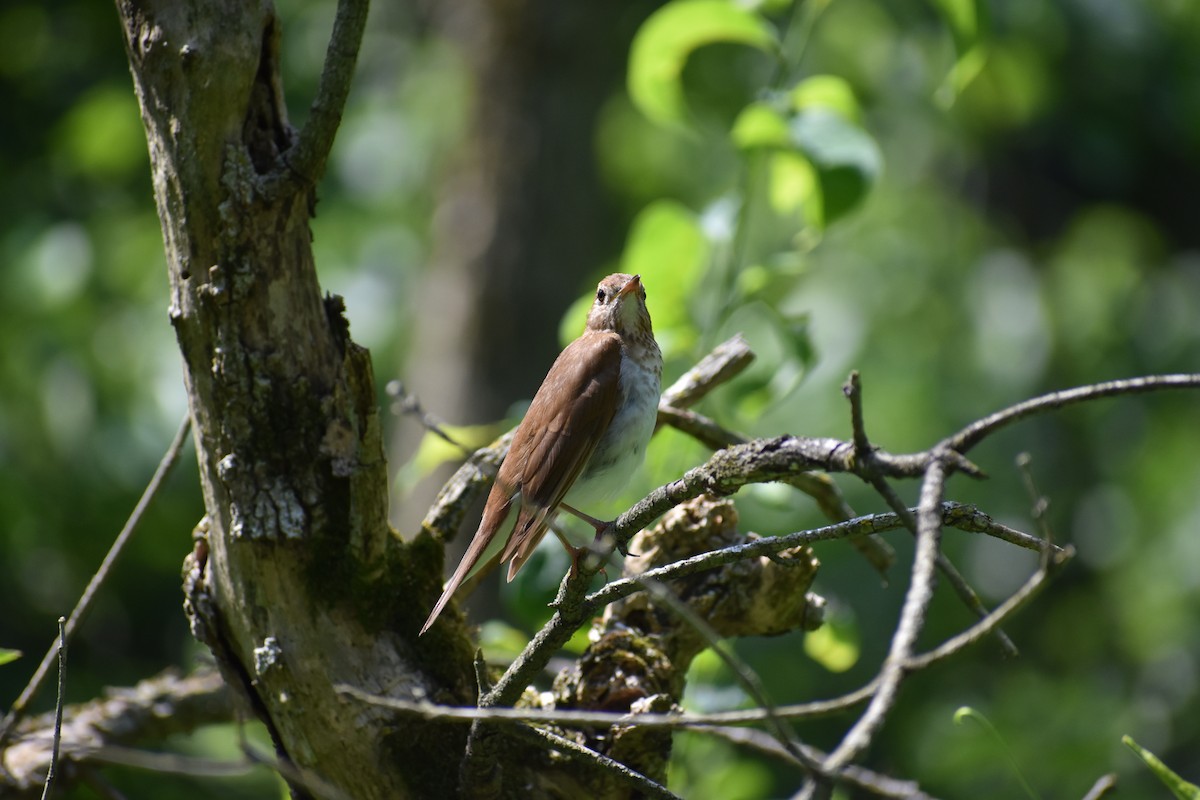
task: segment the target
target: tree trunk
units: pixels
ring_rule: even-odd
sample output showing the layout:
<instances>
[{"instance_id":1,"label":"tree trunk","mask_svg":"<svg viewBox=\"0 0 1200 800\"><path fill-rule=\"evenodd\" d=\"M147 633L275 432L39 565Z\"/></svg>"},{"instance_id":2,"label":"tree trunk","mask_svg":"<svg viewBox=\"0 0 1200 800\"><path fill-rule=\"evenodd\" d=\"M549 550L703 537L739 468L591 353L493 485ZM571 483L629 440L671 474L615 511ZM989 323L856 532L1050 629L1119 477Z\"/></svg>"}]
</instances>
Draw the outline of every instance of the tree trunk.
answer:
<instances>
[{"instance_id":1,"label":"tree trunk","mask_svg":"<svg viewBox=\"0 0 1200 800\"><path fill-rule=\"evenodd\" d=\"M398 727L391 711L349 704L333 689L340 682L379 692L463 701L475 695L466 641L452 651L415 650L408 640L439 588L442 556L428 537L404 548L386 523L387 485L370 356L350 340L338 298L321 298L309 243L313 191L346 94L335 85L350 75L366 8L342 3L324 78L307 130L296 132L288 124L280 90L277 22L270 2L149 0L117 3L151 156L155 194L166 246L171 292L170 316L181 348L207 515L205 528L184 572L193 631L213 649L227 681L239 688L271 732L281 758L298 768L290 779L296 795L323 794L322 782L354 798L450 795L466 730L427 722Z\"/></svg>"}]
</instances>

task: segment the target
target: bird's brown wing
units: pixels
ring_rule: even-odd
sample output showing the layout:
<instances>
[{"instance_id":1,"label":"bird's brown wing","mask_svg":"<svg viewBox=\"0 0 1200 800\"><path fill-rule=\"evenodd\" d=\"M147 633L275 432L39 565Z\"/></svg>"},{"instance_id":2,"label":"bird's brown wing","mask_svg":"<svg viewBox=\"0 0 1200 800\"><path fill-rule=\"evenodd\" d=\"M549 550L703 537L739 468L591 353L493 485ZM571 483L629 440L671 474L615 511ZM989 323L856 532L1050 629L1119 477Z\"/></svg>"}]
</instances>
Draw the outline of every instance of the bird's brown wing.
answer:
<instances>
[{"instance_id":1,"label":"bird's brown wing","mask_svg":"<svg viewBox=\"0 0 1200 800\"><path fill-rule=\"evenodd\" d=\"M513 471L508 478L520 489L521 503L517 522L501 556L502 561L510 560L507 578L511 581L544 535L550 518L583 469L601 437L607 429L616 411L621 358L620 336L612 332L587 332L564 350L552 366L515 435L512 448L497 479L503 478L511 460Z\"/></svg>"},{"instance_id":2,"label":"bird's brown wing","mask_svg":"<svg viewBox=\"0 0 1200 800\"><path fill-rule=\"evenodd\" d=\"M577 477L612 419L616 406L620 359L620 338L614 333L588 332L567 347L551 367L514 437L489 496L477 531L421 630L421 634L428 630L491 543L506 518L518 491L521 499L517 523L502 552L501 561L512 559L507 577L510 581L532 552L546 530L548 519Z\"/></svg>"}]
</instances>

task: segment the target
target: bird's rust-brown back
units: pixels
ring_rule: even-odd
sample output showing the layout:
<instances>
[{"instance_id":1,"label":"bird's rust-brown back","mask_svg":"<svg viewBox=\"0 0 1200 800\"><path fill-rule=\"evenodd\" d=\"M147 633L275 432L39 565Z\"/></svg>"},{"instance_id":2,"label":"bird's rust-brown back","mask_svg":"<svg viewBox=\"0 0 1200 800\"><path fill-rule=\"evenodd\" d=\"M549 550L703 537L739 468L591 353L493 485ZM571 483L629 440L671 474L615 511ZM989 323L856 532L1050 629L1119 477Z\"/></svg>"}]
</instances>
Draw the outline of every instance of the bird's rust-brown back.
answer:
<instances>
[{"instance_id":1,"label":"bird's rust-brown back","mask_svg":"<svg viewBox=\"0 0 1200 800\"><path fill-rule=\"evenodd\" d=\"M615 332L588 331L564 350L555 362L534 399L514 438L510 452L501 469L498 481L505 479L522 493L518 520L501 556L502 561L510 560L507 579L512 579L531 554L546 531L547 522L587 462L601 435L613 418L617 403L621 356L621 339Z\"/></svg>"}]
</instances>

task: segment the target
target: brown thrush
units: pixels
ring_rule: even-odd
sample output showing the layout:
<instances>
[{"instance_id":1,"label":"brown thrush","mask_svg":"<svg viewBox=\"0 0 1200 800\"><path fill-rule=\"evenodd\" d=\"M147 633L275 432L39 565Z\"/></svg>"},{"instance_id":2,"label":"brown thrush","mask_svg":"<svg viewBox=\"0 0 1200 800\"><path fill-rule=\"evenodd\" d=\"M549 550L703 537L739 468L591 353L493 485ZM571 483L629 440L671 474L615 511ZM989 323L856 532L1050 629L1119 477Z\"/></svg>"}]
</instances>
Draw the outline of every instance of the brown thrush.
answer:
<instances>
[{"instance_id":1,"label":"brown thrush","mask_svg":"<svg viewBox=\"0 0 1200 800\"><path fill-rule=\"evenodd\" d=\"M420 632L426 633L516 507L517 519L499 558L509 562L507 577L510 582L532 553L560 508L581 517L600 532L607 524L576 510L613 497L640 464L655 424L663 360L653 333L640 276L616 273L601 280L582 335L563 350L550 369L517 430L487 500L478 530ZM573 562L581 551L571 549Z\"/></svg>"}]
</instances>

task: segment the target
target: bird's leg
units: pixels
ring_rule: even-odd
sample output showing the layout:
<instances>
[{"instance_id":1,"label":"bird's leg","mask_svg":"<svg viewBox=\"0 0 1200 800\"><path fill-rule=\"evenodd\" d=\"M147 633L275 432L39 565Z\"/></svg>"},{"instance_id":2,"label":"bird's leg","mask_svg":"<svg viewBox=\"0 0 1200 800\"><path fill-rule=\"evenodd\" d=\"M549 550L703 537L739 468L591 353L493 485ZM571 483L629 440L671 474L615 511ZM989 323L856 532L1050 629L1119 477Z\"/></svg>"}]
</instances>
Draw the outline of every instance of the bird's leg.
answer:
<instances>
[{"instance_id":1,"label":"bird's leg","mask_svg":"<svg viewBox=\"0 0 1200 800\"><path fill-rule=\"evenodd\" d=\"M605 532L614 524L615 520L611 521L602 521L576 509L568 504L560 502L559 508L568 512L590 525L595 530L596 535L592 546L598 545L601 541ZM638 555L629 553L624 547L618 544L617 548L624 555Z\"/></svg>"},{"instance_id":2,"label":"bird's leg","mask_svg":"<svg viewBox=\"0 0 1200 800\"><path fill-rule=\"evenodd\" d=\"M580 511L565 503L560 503L559 508L567 511L590 525L595 530L598 538L612 523L610 522L602 521Z\"/></svg>"},{"instance_id":3,"label":"bird's leg","mask_svg":"<svg viewBox=\"0 0 1200 800\"><path fill-rule=\"evenodd\" d=\"M550 529L557 537L568 553L571 559L571 564L570 575L573 577L578 574L580 561L587 553L589 547L577 547L571 544L562 532L558 530L556 526L550 525ZM599 571L604 572L603 566Z\"/></svg>"}]
</instances>

